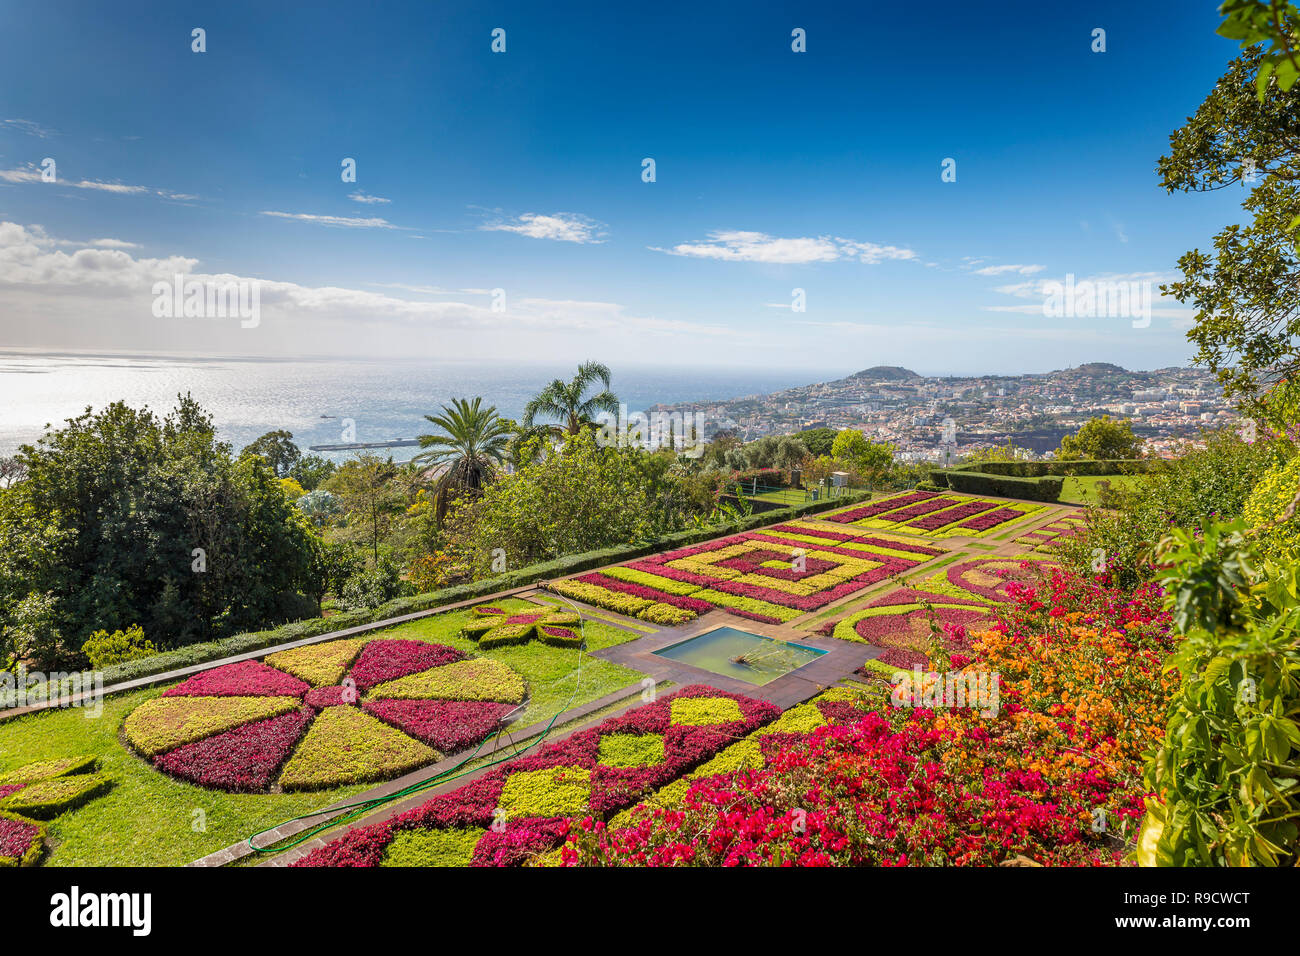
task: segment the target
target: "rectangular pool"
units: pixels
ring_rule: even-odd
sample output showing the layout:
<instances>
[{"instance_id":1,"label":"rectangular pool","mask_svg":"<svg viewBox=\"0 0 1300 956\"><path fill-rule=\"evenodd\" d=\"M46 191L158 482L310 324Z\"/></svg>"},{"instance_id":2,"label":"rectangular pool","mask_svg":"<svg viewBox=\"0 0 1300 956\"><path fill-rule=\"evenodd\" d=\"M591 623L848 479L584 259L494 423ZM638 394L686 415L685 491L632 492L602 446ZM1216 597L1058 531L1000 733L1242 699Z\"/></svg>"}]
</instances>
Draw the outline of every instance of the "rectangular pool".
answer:
<instances>
[{"instance_id":1,"label":"rectangular pool","mask_svg":"<svg viewBox=\"0 0 1300 956\"><path fill-rule=\"evenodd\" d=\"M718 674L756 685L765 684L823 656L827 651L795 643L777 640L730 627L721 627L653 652L657 656L681 662Z\"/></svg>"}]
</instances>

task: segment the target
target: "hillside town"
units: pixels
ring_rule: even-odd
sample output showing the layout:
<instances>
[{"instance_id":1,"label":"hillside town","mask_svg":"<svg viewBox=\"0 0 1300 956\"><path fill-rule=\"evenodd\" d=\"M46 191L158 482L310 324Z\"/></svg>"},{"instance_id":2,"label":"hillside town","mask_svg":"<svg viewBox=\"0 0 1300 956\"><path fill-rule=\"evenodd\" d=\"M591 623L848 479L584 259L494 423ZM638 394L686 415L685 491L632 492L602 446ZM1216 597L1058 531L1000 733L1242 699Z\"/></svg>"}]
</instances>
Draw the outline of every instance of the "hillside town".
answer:
<instances>
[{"instance_id":1,"label":"hillside town","mask_svg":"<svg viewBox=\"0 0 1300 956\"><path fill-rule=\"evenodd\" d=\"M1028 458L1049 455L1064 436L1099 414L1132 420L1147 455L1167 457L1203 430L1229 424L1239 417L1210 374L1200 369L1170 367L1149 371L1130 371L1110 363L1092 363L1044 374L926 377L898 366L875 366L837 380L705 405L661 405L650 411L703 414L707 436L731 429L743 440L819 428L860 428L869 439L895 444L899 460L944 463L987 447L1011 444L1024 449Z\"/></svg>"}]
</instances>

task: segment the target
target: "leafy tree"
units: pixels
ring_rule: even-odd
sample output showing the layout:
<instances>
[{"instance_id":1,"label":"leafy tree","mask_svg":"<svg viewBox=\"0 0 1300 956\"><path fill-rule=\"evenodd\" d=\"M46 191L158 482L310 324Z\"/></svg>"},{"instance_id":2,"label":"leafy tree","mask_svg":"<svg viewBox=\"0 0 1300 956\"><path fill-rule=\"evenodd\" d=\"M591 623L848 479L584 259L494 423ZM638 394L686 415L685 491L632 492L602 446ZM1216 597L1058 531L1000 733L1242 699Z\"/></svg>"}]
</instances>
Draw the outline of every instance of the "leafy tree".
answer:
<instances>
[{"instance_id":1,"label":"leafy tree","mask_svg":"<svg viewBox=\"0 0 1300 956\"><path fill-rule=\"evenodd\" d=\"M789 435L763 437L747 444L743 448L746 466L750 468L774 468L787 471L798 466L809 453L807 446L798 437Z\"/></svg>"},{"instance_id":2,"label":"leafy tree","mask_svg":"<svg viewBox=\"0 0 1300 956\"><path fill-rule=\"evenodd\" d=\"M392 527L395 519L404 509L408 493L401 471L391 458L382 458L372 453L362 453L356 458L348 461L328 480L326 489L340 497L349 522L357 528L368 542L374 561L378 562L380 543Z\"/></svg>"},{"instance_id":3,"label":"leafy tree","mask_svg":"<svg viewBox=\"0 0 1300 956\"><path fill-rule=\"evenodd\" d=\"M1009 439L1005 445L979 449L969 453L966 457L967 463L1000 462L1006 462L1026 460L1032 456L1029 450L1016 445Z\"/></svg>"},{"instance_id":4,"label":"leafy tree","mask_svg":"<svg viewBox=\"0 0 1300 956\"><path fill-rule=\"evenodd\" d=\"M1282 92L1288 92L1300 76L1300 11L1288 0L1226 0L1219 9L1225 19L1216 32L1222 36L1240 41L1242 49L1249 49L1267 43L1267 48L1260 48L1260 60L1256 78L1256 87L1259 98L1264 99L1271 78Z\"/></svg>"},{"instance_id":5,"label":"leafy tree","mask_svg":"<svg viewBox=\"0 0 1300 956\"><path fill-rule=\"evenodd\" d=\"M302 496L296 501L296 505L303 514L318 528L342 512L342 506L337 496L323 489L317 489Z\"/></svg>"},{"instance_id":6,"label":"leafy tree","mask_svg":"<svg viewBox=\"0 0 1300 956\"><path fill-rule=\"evenodd\" d=\"M334 462L317 455L309 454L298 459L290 470L289 477L293 478L308 492L315 490L333 474L336 469Z\"/></svg>"},{"instance_id":7,"label":"leafy tree","mask_svg":"<svg viewBox=\"0 0 1300 956\"><path fill-rule=\"evenodd\" d=\"M25 467L20 458L16 456L0 456L0 488L7 488L21 480L25 475Z\"/></svg>"},{"instance_id":8,"label":"leafy tree","mask_svg":"<svg viewBox=\"0 0 1300 956\"><path fill-rule=\"evenodd\" d=\"M1113 420L1108 415L1091 420L1083 425L1076 434L1064 436L1056 458L1063 460L1097 459L1108 460L1134 459L1139 455L1140 443L1132 429L1132 423L1128 420Z\"/></svg>"},{"instance_id":9,"label":"leafy tree","mask_svg":"<svg viewBox=\"0 0 1300 956\"><path fill-rule=\"evenodd\" d=\"M274 430L263 435L244 448L240 455L257 455L263 458L276 476L282 478L291 476L293 469L301 459L301 452L293 442L292 433L286 430Z\"/></svg>"},{"instance_id":10,"label":"leafy tree","mask_svg":"<svg viewBox=\"0 0 1300 956\"><path fill-rule=\"evenodd\" d=\"M1170 153L1159 160L1157 170L1167 191L1206 192L1241 186L1250 189L1242 206L1254 217L1248 225L1230 224L1214 237L1212 250L1193 249L1178 259L1183 278L1161 290L1196 308L1195 323L1187 336L1198 348L1195 361L1209 368L1245 414L1280 427L1295 422L1300 405L1300 391L1295 380L1300 368L1300 301L1296 294L1300 266L1294 229L1300 217L1300 100L1278 87L1280 67L1257 89L1256 76L1264 66L1265 54L1257 47L1237 58L1187 123L1170 136Z\"/></svg>"},{"instance_id":11,"label":"leafy tree","mask_svg":"<svg viewBox=\"0 0 1300 956\"><path fill-rule=\"evenodd\" d=\"M616 415L619 410L618 398L610 391L611 373L608 367L598 362L588 361L579 366L577 374L568 382L556 378L525 406L522 428L527 433L549 433L556 436L574 436L583 430L595 427L597 414L601 411ZM559 424L538 424L538 416L559 419ZM604 388L590 397L584 397L598 383Z\"/></svg>"},{"instance_id":12,"label":"leafy tree","mask_svg":"<svg viewBox=\"0 0 1300 956\"><path fill-rule=\"evenodd\" d=\"M817 456L833 455L832 446L837 434L834 429L827 427L821 427L800 431L796 436L804 445L810 454Z\"/></svg>"},{"instance_id":13,"label":"leafy tree","mask_svg":"<svg viewBox=\"0 0 1300 956\"><path fill-rule=\"evenodd\" d=\"M230 446L216 441L210 419L192 399L184 396L165 418L115 402L96 414L89 410L19 451L27 479L0 492L0 626L12 625L18 606L32 595L51 595L51 627L74 655L91 632L142 626L161 645L173 645L266 626L299 616L319 587L311 575L315 538L308 523L285 498L273 474L258 456L232 460Z\"/></svg>"},{"instance_id":14,"label":"leafy tree","mask_svg":"<svg viewBox=\"0 0 1300 956\"><path fill-rule=\"evenodd\" d=\"M535 562L636 541L646 541L686 527L696 507L682 485L673 456L631 448L600 447L590 430L567 439L562 453L541 458L488 485L479 497L459 499L448 514L445 532L449 548L474 577L484 577L500 570L500 556L510 571Z\"/></svg>"},{"instance_id":15,"label":"leafy tree","mask_svg":"<svg viewBox=\"0 0 1300 956\"><path fill-rule=\"evenodd\" d=\"M150 641L146 640L142 629L138 625L127 629L110 632L103 630L96 631L83 644L82 650L92 669L100 669L113 665L143 658L158 653L158 649Z\"/></svg>"},{"instance_id":16,"label":"leafy tree","mask_svg":"<svg viewBox=\"0 0 1300 956\"><path fill-rule=\"evenodd\" d=\"M860 430L844 429L838 433L832 445L831 456L847 463L859 474L873 483L891 468L895 449L891 444L870 442Z\"/></svg>"},{"instance_id":17,"label":"leafy tree","mask_svg":"<svg viewBox=\"0 0 1300 956\"><path fill-rule=\"evenodd\" d=\"M497 416L495 407L482 408L481 398L476 397L472 403L464 399L454 399L451 404L443 406L441 416L425 415L426 420L442 429L440 433L419 436L420 446L427 450L414 457L414 462L435 462L443 466L434 483L435 516L438 523L444 519L450 500L464 495L477 496L485 485L491 481L507 457L512 434L509 424Z\"/></svg>"}]
</instances>

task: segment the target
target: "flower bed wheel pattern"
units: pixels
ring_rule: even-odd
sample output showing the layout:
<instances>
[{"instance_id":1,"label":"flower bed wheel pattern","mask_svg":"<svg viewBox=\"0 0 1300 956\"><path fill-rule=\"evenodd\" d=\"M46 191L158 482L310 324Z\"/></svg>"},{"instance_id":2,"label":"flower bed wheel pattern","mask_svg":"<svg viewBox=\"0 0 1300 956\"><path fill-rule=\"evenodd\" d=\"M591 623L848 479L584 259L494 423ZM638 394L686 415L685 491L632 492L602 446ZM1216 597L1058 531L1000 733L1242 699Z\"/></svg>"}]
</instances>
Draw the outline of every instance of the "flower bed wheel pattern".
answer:
<instances>
[{"instance_id":1,"label":"flower bed wheel pattern","mask_svg":"<svg viewBox=\"0 0 1300 956\"><path fill-rule=\"evenodd\" d=\"M165 773L200 786L230 791L309 790L388 779L441 760L444 755L471 747L490 735L526 697L525 681L516 671L491 658L470 658L456 648L412 639L342 639L274 653L261 661L243 661L204 671L136 708L125 720L122 730L128 746Z\"/></svg>"}]
</instances>

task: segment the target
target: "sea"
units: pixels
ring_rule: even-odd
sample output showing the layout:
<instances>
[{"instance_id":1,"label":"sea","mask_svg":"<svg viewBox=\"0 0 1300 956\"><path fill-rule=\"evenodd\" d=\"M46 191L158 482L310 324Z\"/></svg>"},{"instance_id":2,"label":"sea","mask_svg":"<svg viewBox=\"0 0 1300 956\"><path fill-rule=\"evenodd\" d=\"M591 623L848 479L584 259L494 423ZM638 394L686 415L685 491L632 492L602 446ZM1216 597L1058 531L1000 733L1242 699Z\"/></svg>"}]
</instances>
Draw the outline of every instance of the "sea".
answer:
<instances>
[{"instance_id":1,"label":"sea","mask_svg":"<svg viewBox=\"0 0 1300 956\"><path fill-rule=\"evenodd\" d=\"M438 362L412 359L332 359L290 360L0 351L0 455L7 455L88 408L99 409L116 400L162 413L173 406L178 393L190 393L212 416L220 439L239 449L269 430L288 429L304 454L311 445L410 439L434 429L422 416L436 413L450 398L480 396L504 417L519 419L528 400L554 378L572 378L579 363L524 365ZM804 370L613 366L612 389L630 411L644 410L658 403L701 403L763 394L838 376L851 370L814 373ZM417 450L400 446L391 452L396 461L406 460ZM321 452L337 462L356 452Z\"/></svg>"}]
</instances>

